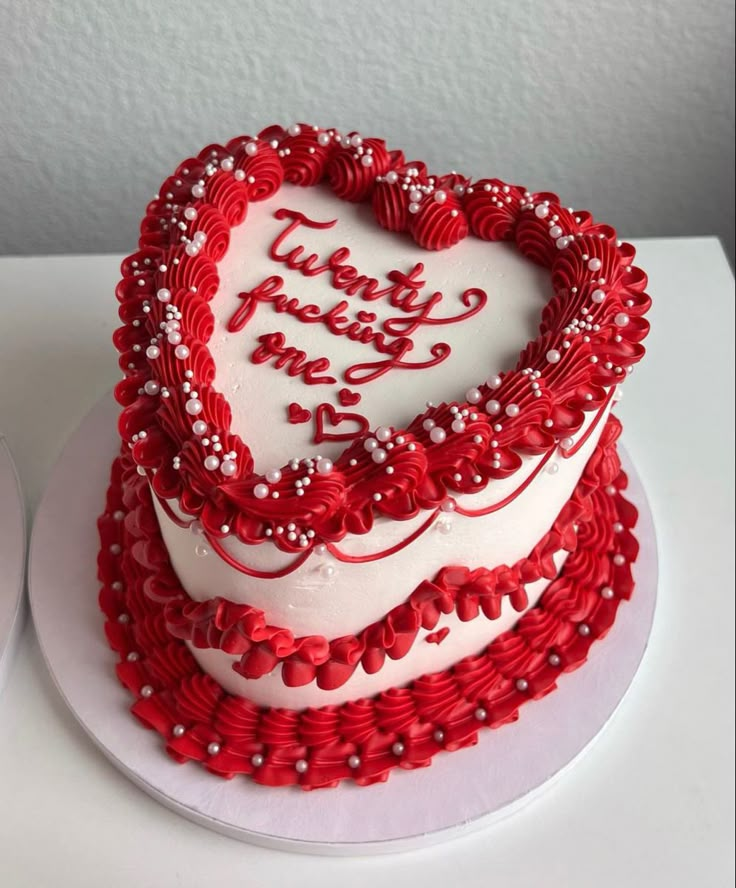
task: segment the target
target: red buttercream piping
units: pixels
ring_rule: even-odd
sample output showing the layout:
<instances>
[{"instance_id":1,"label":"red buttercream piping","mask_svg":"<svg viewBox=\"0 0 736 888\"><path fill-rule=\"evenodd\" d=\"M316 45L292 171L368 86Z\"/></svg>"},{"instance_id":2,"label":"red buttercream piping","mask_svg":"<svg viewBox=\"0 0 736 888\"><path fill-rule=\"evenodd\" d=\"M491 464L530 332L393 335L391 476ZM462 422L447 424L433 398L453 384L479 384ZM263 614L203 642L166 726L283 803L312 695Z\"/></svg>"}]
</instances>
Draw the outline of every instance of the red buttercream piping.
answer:
<instances>
[{"instance_id":1,"label":"red buttercream piping","mask_svg":"<svg viewBox=\"0 0 736 888\"><path fill-rule=\"evenodd\" d=\"M97 563L102 584L99 602L107 618L106 631L110 646L120 655L117 676L136 698L132 711L144 725L161 733L171 756L178 761L197 760L213 773L226 778L243 773L266 785L299 785L305 789L333 786L345 778L363 785L385 780L394 767L425 767L439 750L453 750L475 743L480 727L497 727L517 718L520 706L553 690L560 672L574 670L584 662L591 645L606 634L615 618L619 602L629 598L633 590L631 567L639 549L632 532L637 510L621 496L627 477L620 472L611 485L595 488L592 513L581 518L578 529L579 544L556 580L547 588L538 605L525 613L514 628L498 637L481 654L463 659L450 669L422 677L404 688L390 688L373 698L301 711L257 707L244 698L228 695L199 668L183 641L173 640L163 623L166 603L143 589L150 570L133 557L139 542L139 524L130 518L147 489L126 455L113 466L105 513L98 521L102 546ZM616 469L614 457L597 451L585 472L601 481ZM351 668L352 653L345 649L345 667Z\"/></svg>"},{"instance_id":2,"label":"red buttercream piping","mask_svg":"<svg viewBox=\"0 0 736 888\"><path fill-rule=\"evenodd\" d=\"M633 266L634 251L630 244L617 242L612 228L595 222L588 213L564 209L554 194L532 193L492 178L473 183L461 176L432 177L422 163L406 164L401 152L388 152L381 140L349 138L302 124L297 129L268 128L256 138L238 137L224 147L214 145L180 165L147 210L138 251L124 261L117 293L123 326L114 336L126 378L115 390L122 407L120 431L138 463L155 472L154 489L178 500L181 511L199 519L211 535L226 523L244 544L271 542L284 550L301 553L302 541L273 533L275 525L293 521L312 531L307 547L371 530L376 514L400 520L437 506L449 495L470 495L519 470L524 454L545 454L582 427L587 412L599 409L610 391L641 358L648 325L643 316L650 307L645 274ZM432 408L408 426L417 452L413 470L387 488L364 449L348 447L360 471L342 472L339 482L323 489L316 512L307 498L284 497L266 516L252 492L265 478L255 473L249 449L230 429L231 416L225 400L212 388L216 368L206 345L215 326L208 305L219 285L215 262L226 248L226 227L247 214L247 202L274 195L287 174L294 181L328 178L337 194L347 200L372 200L381 225L421 232L424 220L434 220L421 238L429 249L451 246L463 226L484 239L512 238L523 254L550 268L554 294L543 313L539 336L524 349L515 370L501 375L501 388L478 385L481 400ZM229 475L202 467L210 454L193 435L189 402L198 400L203 408L195 416L228 443L238 459L226 461ZM419 191L416 206L396 214L393 174L409 176ZM177 324L189 357L174 356L176 346L163 337L158 358L147 357L148 346L163 325ZM419 431L424 418L447 418L447 440L438 444ZM477 417L460 433L450 432L448 410L452 405ZM521 374L525 371L538 375L534 399ZM485 410L491 400L499 403L501 417ZM296 475L284 466L284 480L292 484ZM381 202L391 193L392 211ZM135 438L146 431L147 443ZM187 394L184 371L190 373Z\"/></svg>"}]
</instances>

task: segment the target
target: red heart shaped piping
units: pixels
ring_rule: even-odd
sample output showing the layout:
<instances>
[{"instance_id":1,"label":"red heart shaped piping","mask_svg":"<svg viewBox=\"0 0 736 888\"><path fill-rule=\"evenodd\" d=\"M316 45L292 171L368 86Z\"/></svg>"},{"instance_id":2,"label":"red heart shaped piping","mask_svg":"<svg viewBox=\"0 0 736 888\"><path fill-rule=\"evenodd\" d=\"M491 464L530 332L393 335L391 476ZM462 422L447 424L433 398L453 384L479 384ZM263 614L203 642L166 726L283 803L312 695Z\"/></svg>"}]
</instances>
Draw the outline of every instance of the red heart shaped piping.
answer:
<instances>
[{"instance_id":1,"label":"red heart shaped piping","mask_svg":"<svg viewBox=\"0 0 736 888\"><path fill-rule=\"evenodd\" d=\"M353 406L359 403L362 397L359 393L353 392L349 388L344 388L339 391L338 395L341 406Z\"/></svg>"},{"instance_id":2,"label":"red heart shaped piping","mask_svg":"<svg viewBox=\"0 0 736 888\"><path fill-rule=\"evenodd\" d=\"M331 404L323 403L318 406L315 417L315 431L314 442L318 444L326 441L346 441L354 439L369 430L369 423L367 418L357 413L338 412ZM357 428L353 427L350 431L337 432L325 430L325 416L329 421L330 425L335 428L344 423L352 422L357 424Z\"/></svg>"},{"instance_id":3,"label":"red heart shaped piping","mask_svg":"<svg viewBox=\"0 0 736 888\"><path fill-rule=\"evenodd\" d=\"M307 422L311 419L312 415L311 411L303 407L295 402L293 402L288 405L288 420L290 424L302 424Z\"/></svg>"}]
</instances>

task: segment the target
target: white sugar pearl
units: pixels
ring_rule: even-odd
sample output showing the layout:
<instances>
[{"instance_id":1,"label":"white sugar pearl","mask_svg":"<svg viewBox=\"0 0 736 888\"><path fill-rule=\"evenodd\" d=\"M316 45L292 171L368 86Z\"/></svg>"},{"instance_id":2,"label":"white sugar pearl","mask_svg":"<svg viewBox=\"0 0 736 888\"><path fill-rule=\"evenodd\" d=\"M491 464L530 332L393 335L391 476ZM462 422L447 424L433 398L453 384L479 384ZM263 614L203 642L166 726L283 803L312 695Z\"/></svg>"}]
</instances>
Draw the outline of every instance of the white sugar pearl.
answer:
<instances>
[{"instance_id":1,"label":"white sugar pearl","mask_svg":"<svg viewBox=\"0 0 736 888\"><path fill-rule=\"evenodd\" d=\"M403 743L396 741L392 746L392 751L394 755L399 756L403 755L405 751L405 746Z\"/></svg>"},{"instance_id":2,"label":"white sugar pearl","mask_svg":"<svg viewBox=\"0 0 736 888\"><path fill-rule=\"evenodd\" d=\"M420 209L420 206L417 202L413 202L408 205L408 211L413 214L414 214L418 213Z\"/></svg>"},{"instance_id":3,"label":"white sugar pearl","mask_svg":"<svg viewBox=\"0 0 736 888\"><path fill-rule=\"evenodd\" d=\"M316 464L317 473L322 474L329 474L333 469L333 463L331 459L325 458L319 458Z\"/></svg>"},{"instance_id":4,"label":"white sugar pearl","mask_svg":"<svg viewBox=\"0 0 736 888\"><path fill-rule=\"evenodd\" d=\"M141 687L140 692L141 696L145 698L149 698L153 695L154 691L153 687L150 685L145 685Z\"/></svg>"},{"instance_id":5,"label":"white sugar pearl","mask_svg":"<svg viewBox=\"0 0 736 888\"><path fill-rule=\"evenodd\" d=\"M614 597L614 590L610 586L606 586L602 588L600 593L603 598L609 600Z\"/></svg>"},{"instance_id":6,"label":"white sugar pearl","mask_svg":"<svg viewBox=\"0 0 736 888\"><path fill-rule=\"evenodd\" d=\"M438 427L434 427L430 432L430 440L434 443L441 443L445 441L446 437L446 433L443 428Z\"/></svg>"},{"instance_id":7,"label":"white sugar pearl","mask_svg":"<svg viewBox=\"0 0 736 888\"><path fill-rule=\"evenodd\" d=\"M475 388L470 388L466 393L466 399L468 403L475 404L479 403L482 398L482 394L479 389Z\"/></svg>"},{"instance_id":8,"label":"white sugar pearl","mask_svg":"<svg viewBox=\"0 0 736 888\"><path fill-rule=\"evenodd\" d=\"M160 356L160 349L156 346L149 346L146 350L146 357L153 360L156 359Z\"/></svg>"},{"instance_id":9,"label":"white sugar pearl","mask_svg":"<svg viewBox=\"0 0 736 888\"><path fill-rule=\"evenodd\" d=\"M422 193L416 189L409 192L409 200L415 203L419 203L422 199Z\"/></svg>"},{"instance_id":10,"label":"white sugar pearl","mask_svg":"<svg viewBox=\"0 0 736 888\"><path fill-rule=\"evenodd\" d=\"M602 263L600 259L596 258L591 258L588 262L587 266L590 271L597 271L601 269Z\"/></svg>"},{"instance_id":11,"label":"white sugar pearl","mask_svg":"<svg viewBox=\"0 0 736 888\"><path fill-rule=\"evenodd\" d=\"M170 290L166 288L162 288L158 290L156 295L158 300L162 303L167 303L171 301L172 295Z\"/></svg>"},{"instance_id":12,"label":"white sugar pearl","mask_svg":"<svg viewBox=\"0 0 736 888\"><path fill-rule=\"evenodd\" d=\"M253 156L257 153L258 149L258 145L256 141L249 141L245 146L245 153L249 156Z\"/></svg>"},{"instance_id":13,"label":"white sugar pearl","mask_svg":"<svg viewBox=\"0 0 736 888\"><path fill-rule=\"evenodd\" d=\"M198 199L204 197L205 193L205 189L203 185L199 184L195 184L191 189L192 196Z\"/></svg>"},{"instance_id":14,"label":"white sugar pearl","mask_svg":"<svg viewBox=\"0 0 736 888\"><path fill-rule=\"evenodd\" d=\"M360 757L356 754L349 756L347 762L348 766L352 769L356 769L360 767L361 761Z\"/></svg>"},{"instance_id":15,"label":"white sugar pearl","mask_svg":"<svg viewBox=\"0 0 736 888\"><path fill-rule=\"evenodd\" d=\"M559 443L560 443L560 447L564 450L568 450L572 448L574 444L574 439L568 436L561 439Z\"/></svg>"},{"instance_id":16,"label":"white sugar pearl","mask_svg":"<svg viewBox=\"0 0 736 888\"><path fill-rule=\"evenodd\" d=\"M464 421L460 419L454 420L451 427L453 432L458 433L458 434L464 432L466 428L466 425Z\"/></svg>"},{"instance_id":17,"label":"white sugar pearl","mask_svg":"<svg viewBox=\"0 0 736 888\"><path fill-rule=\"evenodd\" d=\"M184 735L186 729L184 725L180 724L175 724L172 731L173 736L180 737Z\"/></svg>"},{"instance_id":18,"label":"white sugar pearl","mask_svg":"<svg viewBox=\"0 0 736 888\"><path fill-rule=\"evenodd\" d=\"M598 288L593 291L591 295L591 298L593 302L598 304L602 303L605 299L605 293L602 289Z\"/></svg>"},{"instance_id":19,"label":"white sugar pearl","mask_svg":"<svg viewBox=\"0 0 736 888\"><path fill-rule=\"evenodd\" d=\"M423 429L426 431L430 431L435 428L436 424L434 420L430 418L423 420Z\"/></svg>"},{"instance_id":20,"label":"white sugar pearl","mask_svg":"<svg viewBox=\"0 0 736 888\"><path fill-rule=\"evenodd\" d=\"M227 459L222 462L221 469L223 475L227 476L231 476L235 474L237 470L236 463L231 460Z\"/></svg>"},{"instance_id":21,"label":"white sugar pearl","mask_svg":"<svg viewBox=\"0 0 736 888\"><path fill-rule=\"evenodd\" d=\"M545 204L541 204L536 207L534 211L536 216L541 219L546 218L549 214L549 208Z\"/></svg>"},{"instance_id":22,"label":"white sugar pearl","mask_svg":"<svg viewBox=\"0 0 736 888\"><path fill-rule=\"evenodd\" d=\"M500 387L502 383L502 379L499 375L495 375L488 378L487 383L488 387L492 389L496 389Z\"/></svg>"},{"instance_id":23,"label":"white sugar pearl","mask_svg":"<svg viewBox=\"0 0 736 888\"><path fill-rule=\"evenodd\" d=\"M263 499L267 497L269 492L269 488L264 483L260 483L255 486L253 492L255 497L258 499Z\"/></svg>"},{"instance_id":24,"label":"white sugar pearl","mask_svg":"<svg viewBox=\"0 0 736 888\"><path fill-rule=\"evenodd\" d=\"M200 436L204 435L207 431L207 424L201 420L196 420L192 426L192 430L194 434Z\"/></svg>"},{"instance_id":25,"label":"white sugar pearl","mask_svg":"<svg viewBox=\"0 0 736 888\"><path fill-rule=\"evenodd\" d=\"M435 741L441 744L444 740L444 733L441 729L437 729L433 735Z\"/></svg>"},{"instance_id":26,"label":"white sugar pearl","mask_svg":"<svg viewBox=\"0 0 736 888\"><path fill-rule=\"evenodd\" d=\"M379 427L376 431L375 435L379 442L385 443L390 440L392 433L391 429L387 427Z\"/></svg>"},{"instance_id":27,"label":"white sugar pearl","mask_svg":"<svg viewBox=\"0 0 736 888\"><path fill-rule=\"evenodd\" d=\"M275 484L279 482L282 477L282 472L278 469L268 470L265 477L270 484Z\"/></svg>"},{"instance_id":28,"label":"white sugar pearl","mask_svg":"<svg viewBox=\"0 0 736 888\"><path fill-rule=\"evenodd\" d=\"M561 354L559 350L555 349L550 349L546 354L546 358L548 362L553 363L558 363L561 359Z\"/></svg>"},{"instance_id":29,"label":"white sugar pearl","mask_svg":"<svg viewBox=\"0 0 736 888\"><path fill-rule=\"evenodd\" d=\"M524 692L528 690L529 685L526 679L521 678L516 681L516 687L520 692Z\"/></svg>"},{"instance_id":30,"label":"white sugar pearl","mask_svg":"<svg viewBox=\"0 0 736 888\"><path fill-rule=\"evenodd\" d=\"M317 137L317 141L320 146L324 147L328 145L330 141L330 137L329 133L325 132L321 132Z\"/></svg>"},{"instance_id":31,"label":"white sugar pearl","mask_svg":"<svg viewBox=\"0 0 736 888\"><path fill-rule=\"evenodd\" d=\"M560 665L561 659L559 655L553 653L548 656L548 662L551 666L556 667Z\"/></svg>"},{"instance_id":32,"label":"white sugar pearl","mask_svg":"<svg viewBox=\"0 0 736 888\"><path fill-rule=\"evenodd\" d=\"M388 454L383 448L377 448L372 451L371 456L372 459L375 463L380 464L386 461Z\"/></svg>"},{"instance_id":33,"label":"white sugar pearl","mask_svg":"<svg viewBox=\"0 0 736 888\"><path fill-rule=\"evenodd\" d=\"M617 566L622 566L626 563L626 559L624 555L617 553L613 558L613 563Z\"/></svg>"},{"instance_id":34,"label":"white sugar pearl","mask_svg":"<svg viewBox=\"0 0 736 888\"><path fill-rule=\"evenodd\" d=\"M191 415L197 415L202 412L203 408L203 404L200 400L195 398L191 398L186 402L185 407L186 412ZM197 434L203 434L198 432Z\"/></svg>"},{"instance_id":35,"label":"white sugar pearl","mask_svg":"<svg viewBox=\"0 0 736 888\"><path fill-rule=\"evenodd\" d=\"M505 410L506 415L510 417L515 417L519 415L520 409L518 405L512 403L507 406Z\"/></svg>"},{"instance_id":36,"label":"white sugar pearl","mask_svg":"<svg viewBox=\"0 0 736 888\"><path fill-rule=\"evenodd\" d=\"M220 744L216 742L212 742L207 746L207 751L210 756L215 756L220 753L221 748Z\"/></svg>"},{"instance_id":37,"label":"white sugar pearl","mask_svg":"<svg viewBox=\"0 0 736 888\"><path fill-rule=\"evenodd\" d=\"M628 315L624 312L620 312L615 316L614 321L616 325L620 327L624 327L628 324L630 319Z\"/></svg>"},{"instance_id":38,"label":"white sugar pearl","mask_svg":"<svg viewBox=\"0 0 736 888\"><path fill-rule=\"evenodd\" d=\"M442 190L437 190L434 194L434 200L439 203L444 203L447 198L446 192Z\"/></svg>"},{"instance_id":39,"label":"white sugar pearl","mask_svg":"<svg viewBox=\"0 0 736 888\"><path fill-rule=\"evenodd\" d=\"M556 240L563 235L563 231L561 227L557 225L551 227L549 233L552 238Z\"/></svg>"},{"instance_id":40,"label":"white sugar pearl","mask_svg":"<svg viewBox=\"0 0 736 888\"><path fill-rule=\"evenodd\" d=\"M486 402L485 409L491 415L495 415L501 412L501 405L499 401L495 400L490 400Z\"/></svg>"},{"instance_id":41,"label":"white sugar pearl","mask_svg":"<svg viewBox=\"0 0 736 888\"><path fill-rule=\"evenodd\" d=\"M336 571L334 565L330 564L325 564L320 567L320 572L321 576L327 579L333 577Z\"/></svg>"},{"instance_id":42,"label":"white sugar pearl","mask_svg":"<svg viewBox=\"0 0 736 888\"><path fill-rule=\"evenodd\" d=\"M150 396L154 396L159 393L160 388L159 384L153 380L148 380L144 386L144 392Z\"/></svg>"},{"instance_id":43,"label":"white sugar pearl","mask_svg":"<svg viewBox=\"0 0 736 888\"><path fill-rule=\"evenodd\" d=\"M399 176L396 171L389 171L385 178L386 182L391 185L395 184L398 180Z\"/></svg>"},{"instance_id":44,"label":"white sugar pearl","mask_svg":"<svg viewBox=\"0 0 736 888\"><path fill-rule=\"evenodd\" d=\"M366 167L372 166L374 161L373 156L369 154L366 154L361 157L361 164Z\"/></svg>"},{"instance_id":45,"label":"white sugar pearl","mask_svg":"<svg viewBox=\"0 0 736 888\"><path fill-rule=\"evenodd\" d=\"M376 450L379 446L378 442L375 438L370 438L365 441L363 446L365 450L370 453Z\"/></svg>"},{"instance_id":46,"label":"white sugar pearl","mask_svg":"<svg viewBox=\"0 0 736 888\"><path fill-rule=\"evenodd\" d=\"M220 462L219 458L213 455L211 455L205 458L204 463L205 468L209 471L214 471L220 466Z\"/></svg>"},{"instance_id":47,"label":"white sugar pearl","mask_svg":"<svg viewBox=\"0 0 736 888\"><path fill-rule=\"evenodd\" d=\"M189 348L185 345L178 345L175 350L175 355L177 359L183 360L189 357L190 352Z\"/></svg>"},{"instance_id":48,"label":"white sugar pearl","mask_svg":"<svg viewBox=\"0 0 736 888\"><path fill-rule=\"evenodd\" d=\"M173 331L168 334L167 339L170 345L176 346L180 344L182 340L182 336L180 332L176 331Z\"/></svg>"},{"instance_id":49,"label":"white sugar pearl","mask_svg":"<svg viewBox=\"0 0 736 888\"><path fill-rule=\"evenodd\" d=\"M586 637L591 634L591 630L589 626L585 623L581 623L578 627L578 632L581 636Z\"/></svg>"}]
</instances>

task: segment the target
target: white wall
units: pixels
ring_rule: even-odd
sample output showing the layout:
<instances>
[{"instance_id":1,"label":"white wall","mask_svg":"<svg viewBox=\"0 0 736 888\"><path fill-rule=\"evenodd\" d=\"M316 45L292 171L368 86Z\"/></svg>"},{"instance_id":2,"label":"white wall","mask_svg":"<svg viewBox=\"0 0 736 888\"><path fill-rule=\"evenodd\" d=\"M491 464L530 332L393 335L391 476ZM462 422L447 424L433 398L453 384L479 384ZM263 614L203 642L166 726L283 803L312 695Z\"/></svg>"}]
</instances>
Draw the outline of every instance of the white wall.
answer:
<instances>
[{"instance_id":1,"label":"white wall","mask_svg":"<svg viewBox=\"0 0 736 888\"><path fill-rule=\"evenodd\" d=\"M589 209L627 235L719 234L733 256L734 23L731 0L510 0L465 2L446 0L278 0L170 0L0 0L0 253L126 251L133 247L144 205L176 162L209 142L257 130L267 123L305 120L380 136L442 172L454 166L471 175L492 174L527 185L557 191L566 202Z\"/></svg>"}]
</instances>

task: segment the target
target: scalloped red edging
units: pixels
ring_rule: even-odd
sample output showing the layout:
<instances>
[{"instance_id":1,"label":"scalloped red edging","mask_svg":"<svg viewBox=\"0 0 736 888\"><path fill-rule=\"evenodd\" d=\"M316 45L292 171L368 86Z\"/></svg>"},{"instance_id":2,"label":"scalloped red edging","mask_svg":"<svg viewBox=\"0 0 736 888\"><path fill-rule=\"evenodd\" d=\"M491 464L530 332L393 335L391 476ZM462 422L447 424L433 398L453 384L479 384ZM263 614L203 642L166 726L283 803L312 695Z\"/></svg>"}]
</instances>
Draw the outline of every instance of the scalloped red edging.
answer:
<instances>
[{"instance_id":1,"label":"scalloped red edging","mask_svg":"<svg viewBox=\"0 0 736 888\"><path fill-rule=\"evenodd\" d=\"M578 546L537 604L479 654L465 658L447 670L423 676L406 687L388 689L372 698L299 711L258 707L244 698L229 695L199 667L184 642L171 637L166 625L165 606L146 582L154 566L144 560L140 547L156 520L152 509L139 513L138 506L148 489L126 450L113 466L105 513L100 519L101 549L97 564L101 581L100 605L107 618L105 629L111 647L120 655L117 676L136 698L131 710L144 725L161 733L168 753L177 761L197 760L215 775L228 778L244 773L263 785L298 785L305 789L334 786L346 778L363 785L385 780L394 767L412 768L427 766L438 751L457 749L475 743L481 727L498 727L517 718L520 705L553 691L560 673L578 668L585 660L592 643L604 637L614 622L619 602L630 598L634 585L630 566L639 553L634 533L638 510L621 495L628 483L612 443L608 453L598 450L585 469L590 484L591 510L579 518ZM616 440L621 426L612 419L610 435Z\"/></svg>"},{"instance_id":2,"label":"scalloped red edging","mask_svg":"<svg viewBox=\"0 0 736 888\"><path fill-rule=\"evenodd\" d=\"M407 163L401 151L389 151L383 141L300 124L287 130L272 126L255 137L241 136L224 145L211 145L179 166L147 208L137 252L125 259L117 292L123 325L114 335L125 377L115 391L123 408L119 424L122 439L162 500L176 500L185 514L198 518L213 543L230 533L247 544L271 542L283 550L304 553L323 543L335 543L349 533L367 533L378 516L402 521L439 506L451 495L476 493L521 468L523 455L549 454L582 427L586 413L600 409L613 388L642 357L649 326L644 317L650 306L645 274L633 266L634 247L616 240L614 229L594 221L588 212L565 209L553 193L534 193L494 178L472 181L460 175L432 176L421 162ZM228 249L230 228L245 219L249 202L273 197L284 181L310 187L325 181L340 199L371 202L378 224L391 231L408 233L424 249L448 249L469 234L486 240L511 240L527 258L550 269L554 295L543 311L539 335L523 349L515 368L479 384L455 403L430 408L402 430L392 430L391 475L373 461L359 438L335 462L330 474L316 475L306 494L295 496L296 471L286 466L274 488L280 499L261 500L253 492L265 479L256 472L249 446L230 430L232 412L223 396L214 389L215 365L207 345L215 324L209 304L219 287L216 263ZM423 425L426 418L449 428L453 408L468 409L471 415L462 432L434 442ZM207 453L193 427L196 422L219 437L223 452L232 455L213 471L205 466ZM292 540L273 529L291 519L310 529L311 537Z\"/></svg>"}]
</instances>

